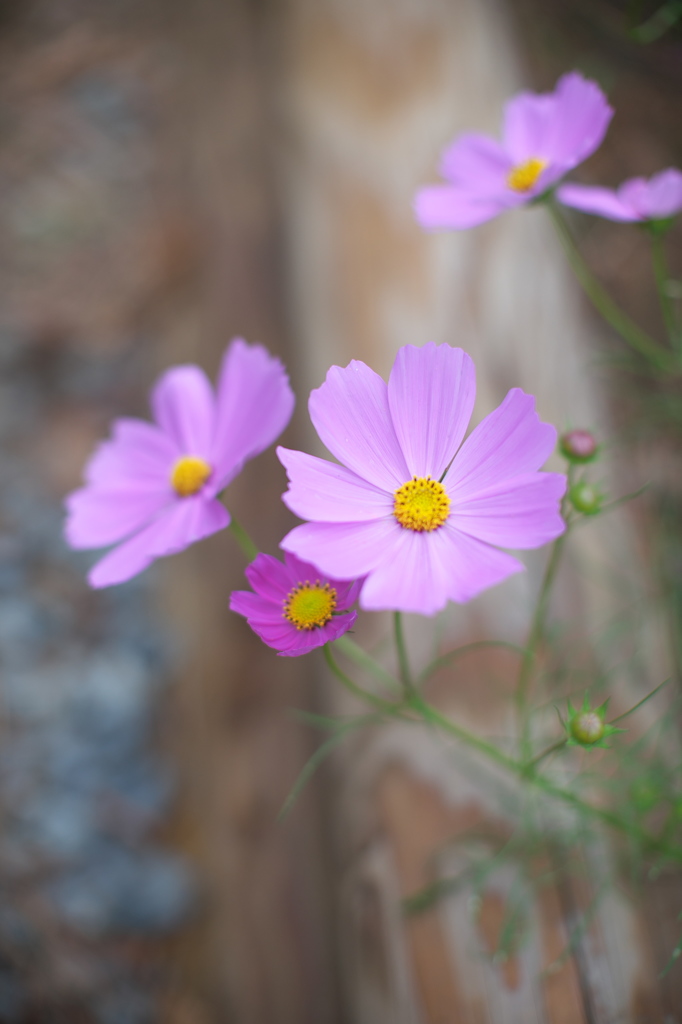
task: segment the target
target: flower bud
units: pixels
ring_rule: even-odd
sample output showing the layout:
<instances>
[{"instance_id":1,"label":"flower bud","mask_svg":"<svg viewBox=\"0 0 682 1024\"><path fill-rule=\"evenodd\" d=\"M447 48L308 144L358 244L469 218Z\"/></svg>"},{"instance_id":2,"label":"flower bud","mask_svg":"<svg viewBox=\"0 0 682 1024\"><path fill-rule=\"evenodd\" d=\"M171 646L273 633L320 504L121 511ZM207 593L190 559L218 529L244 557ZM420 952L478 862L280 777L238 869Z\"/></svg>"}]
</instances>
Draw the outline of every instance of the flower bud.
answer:
<instances>
[{"instance_id":1,"label":"flower bud","mask_svg":"<svg viewBox=\"0 0 682 1024\"><path fill-rule=\"evenodd\" d=\"M593 461L596 457L598 450L598 445L596 439L592 433L584 429L573 429L563 434L559 440L559 448L562 455L572 463L583 464Z\"/></svg>"},{"instance_id":2,"label":"flower bud","mask_svg":"<svg viewBox=\"0 0 682 1024\"><path fill-rule=\"evenodd\" d=\"M572 738L580 745L591 745L597 742L603 738L605 730L605 725L601 716L595 711L579 711L572 719L570 725L570 733Z\"/></svg>"},{"instance_id":3,"label":"flower bud","mask_svg":"<svg viewBox=\"0 0 682 1024\"><path fill-rule=\"evenodd\" d=\"M570 488L568 496L571 503L576 510L586 515L594 515L600 511L603 503L603 495L599 489L593 484L586 481L579 481Z\"/></svg>"}]
</instances>

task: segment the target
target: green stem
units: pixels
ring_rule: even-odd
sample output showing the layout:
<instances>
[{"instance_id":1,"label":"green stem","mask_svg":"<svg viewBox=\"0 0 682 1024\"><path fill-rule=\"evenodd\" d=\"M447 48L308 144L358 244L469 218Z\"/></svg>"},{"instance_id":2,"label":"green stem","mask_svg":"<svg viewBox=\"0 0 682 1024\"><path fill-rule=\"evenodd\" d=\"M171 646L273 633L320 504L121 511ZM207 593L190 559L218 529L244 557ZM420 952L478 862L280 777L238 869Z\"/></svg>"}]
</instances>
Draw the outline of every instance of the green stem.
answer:
<instances>
[{"instance_id":1,"label":"green stem","mask_svg":"<svg viewBox=\"0 0 682 1024\"><path fill-rule=\"evenodd\" d=\"M232 515L231 517L229 527L236 540L249 562L253 561L259 553L259 550L246 531Z\"/></svg>"},{"instance_id":2,"label":"green stem","mask_svg":"<svg viewBox=\"0 0 682 1024\"><path fill-rule=\"evenodd\" d=\"M380 711L394 715L398 712L400 706L371 694L359 686L343 672L332 654L331 646L328 642L323 648L325 658L330 669L348 691L356 697Z\"/></svg>"},{"instance_id":3,"label":"green stem","mask_svg":"<svg viewBox=\"0 0 682 1024\"><path fill-rule=\"evenodd\" d=\"M676 319L674 308L667 290L667 286L669 278L665 254L663 233L652 229L650 233L652 252L652 261L662 315L672 346L679 351L682 344L682 339Z\"/></svg>"},{"instance_id":4,"label":"green stem","mask_svg":"<svg viewBox=\"0 0 682 1024\"><path fill-rule=\"evenodd\" d=\"M531 760L528 764L528 768L531 769L535 768L540 762L553 753L558 751L566 746L567 741L565 738L556 742L547 748Z\"/></svg>"},{"instance_id":5,"label":"green stem","mask_svg":"<svg viewBox=\"0 0 682 1024\"><path fill-rule=\"evenodd\" d=\"M549 599L560 561L568 530L566 530L554 543L543 577L527 642L519 670L516 688L516 701L519 729L521 758L525 762L529 761L532 750L530 738L529 718L527 707L529 690L537 654L537 649L543 637Z\"/></svg>"},{"instance_id":6,"label":"green stem","mask_svg":"<svg viewBox=\"0 0 682 1024\"><path fill-rule=\"evenodd\" d=\"M398 659L400 678L403 685L406 697L413 695L415 691L408 659L404 636L401 612L397 611L394 614L394 633L396 649Z\"/></svg>"},{"instance_id":7,"label":"green stem","mask_svg":"<svg viewBox=\"0 0 682 1024\"><path fill-rule=\"evenodd\" d=\"M598 311L604 318L630 346L657 368L665 372L677 368L671 355L633 321L616 303L593 275L578 249L556 202L551 197L546 201L546 206L553 221L568 260L578 280L586 294Z\"/></svg>"},{"instance_id":8,"label":"green stem","mask_svg":"<svg viewBox=\"0 0 682 1024\"><path fill-rule=\"evenodd\" d=\"M400 683L388 672L370 655L346 634L334 641L335 649L357 664L360 668L370 672L388 688L398 693L401 689Z\"/></svg>"}]
</instances>

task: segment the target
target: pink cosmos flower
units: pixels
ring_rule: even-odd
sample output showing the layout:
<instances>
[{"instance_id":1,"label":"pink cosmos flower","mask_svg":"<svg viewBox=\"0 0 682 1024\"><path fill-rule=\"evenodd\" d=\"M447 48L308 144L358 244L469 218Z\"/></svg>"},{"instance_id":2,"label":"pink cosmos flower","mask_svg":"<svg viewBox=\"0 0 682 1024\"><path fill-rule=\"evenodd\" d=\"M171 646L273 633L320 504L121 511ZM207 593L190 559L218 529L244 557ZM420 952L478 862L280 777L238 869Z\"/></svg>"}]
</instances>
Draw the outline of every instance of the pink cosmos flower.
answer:
<instances>
[{"instance_id":1,"label":"pink cosmos flower","mask_svg":"<svg viewBox=\"0 0 682 1024\"><path fill-rule=\"evenodd\" d=\"M284 564L277 559L261 553L244 572L255 593L244 591L232 592L229 608L245 617L251 627L264 642L284 656L297 656L337 639L354 625L358 613L348 610L357 598L361 581L343 582L324 576L312 565L300 560L290 553L286 553Z\"/></svg>"},{"instance_id":2,"label":"pink cosmos flower","mask_svg":"<svg viewBox=\"0 0 682 1024\"><path fill-rule=\"evenodd\" d=\"M604 137L613 112L600 88L575 71L560 77L554 92L547 94L521 93L509 100L505 107L502 144L485 135L471 133L462 135L443 153L440 169L448 184L423 188L417 193L415 205L418 222L427 229L466 229L485 222L507 209L525 204L544 192L596 150Z\"/></svg>"},{"instance_id":3,"label":"pink cosmos flower","mask_svg":"<svg viewBox=\"0 0 682 1024\"><path fill-rule=\"evenodd\" d=\"M566 486L564 475L537 472L554 448L557 431L537 418L533 398L517 388L462 443L472 412L475 396L475 371L471 358L460 349L430 343L421 348L406 345L398 352L388 384L361 361L353 361L344 369L332 366L323 385L310 395L310 416L321 440L342 465L279 447L277 451L291 482L283 500L293 512L311 522L293 528L280 545L338 580L365 577L359 604L368 610L391 609L433 615L449 601L464 602L524 568L520 562L497 547L535 548L557 537L566 529L558 507Z\"/></svg>"},{"instance_id":4,"label":"pink cosmos flower","mask_svg":"<svg viewBox=\"0 0 682 1024\"><path fill-rule=\"evenodd\" d=\"M561 202L568 206L616 221L635 222L667 219L682 211L682 172L675 168L669 168L653 176L649 180L642 178L629 179L616 190L572 184L562 185L556 192Z\"/></svg>"},{"instance_id":5,"label":"pink cosmos flower","mask_svg":"<svg viewBox=\"0 0 682 1024\"><path fill-rule=\"evenodd\" d=\"M231 516L216 496L234 479L246 461L266 449L288 424L295 400L282 364L261 346L250 346L238 338L226 349L215 394L203 370L191 365L173 367L161 376L150 395L155 424L135 419L114 420L111 440L101 443L85 468L86 486L67 496L66 540L74 548L96 548L116 544L90 571L88 579L92 587L104 587L131 579L158 557L175 553L227 526Z\"/></svg>"}]
</instances>

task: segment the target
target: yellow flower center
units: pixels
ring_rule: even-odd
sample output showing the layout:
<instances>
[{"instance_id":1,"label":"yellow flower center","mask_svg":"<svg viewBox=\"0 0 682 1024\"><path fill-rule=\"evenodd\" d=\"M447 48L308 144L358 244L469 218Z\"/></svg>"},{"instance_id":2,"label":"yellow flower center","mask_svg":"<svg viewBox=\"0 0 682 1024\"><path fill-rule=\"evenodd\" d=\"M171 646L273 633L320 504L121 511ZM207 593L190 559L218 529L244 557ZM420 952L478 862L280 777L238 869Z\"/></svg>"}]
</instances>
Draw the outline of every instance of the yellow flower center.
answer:
<instances>
[{"instance_id":1,"label":"yellow flower center","mask_svg":"<svg viewBox=\"0 0 682 1024\"><path fill-rule=\"evenodd\" d=\"M507 186L514 191L524 193L530 191L536 183L540 175L548 164L548 161L540 158L533 157L512 168L507 177Z\"/></svg>"},{"instance_id":2,"label":"yellow flower center","mask_svg":"<svg viewBox=\"0 0 682 1024\"><path fill-rule=\"evenodd\" d=\"M178 496L185 497L196 494L204 486L212 471L211 466L203 459L197 456L189 455L180 458L175 462L171 474L171 483Z\"/></svg>"},{"instance_id":3,"label":"yellow flower center","mask_svg":"<svg viewBox=\"0 0 682 1024\"><path fill-rule=\"evenodd\" d=\"M448 517L450 508L450 500L442 484L428 477L422 478L414 477L395 491L393 513L399 524L404 527L418 532L431 531L443 525Z\"/></svg>"},{"instance_id":4,"label":"yellow flower center","mask_svg":"<svg viewBox=\"0 0 682 1024\"><path fill-rule=\"evenodd\" d=\"M283 606L283 617L296 626L296 630L309 630L326 625L331 619L337 603L337 591L328 584L322 585L318 579L313 585L306 580L292 589L285 600Z\"/></svg>"}]
</instances>

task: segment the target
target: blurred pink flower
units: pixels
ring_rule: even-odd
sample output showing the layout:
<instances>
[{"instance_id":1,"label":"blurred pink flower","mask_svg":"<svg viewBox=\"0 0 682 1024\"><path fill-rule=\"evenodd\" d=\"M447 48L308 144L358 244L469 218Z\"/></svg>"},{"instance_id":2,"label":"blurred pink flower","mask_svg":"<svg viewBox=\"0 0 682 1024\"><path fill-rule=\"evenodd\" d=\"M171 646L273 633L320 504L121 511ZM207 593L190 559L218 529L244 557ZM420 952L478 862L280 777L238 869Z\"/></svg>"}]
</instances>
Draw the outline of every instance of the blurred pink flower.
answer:
<instances>
[{"instance_id":1,"label":"blurred pink flower","mask_svg":"<svg viewBox=\"0 0 682 1024\"><path fill-rule=\"evenodd\" d=\"M470 133L461 135L442 155L440 171L449 184L421 188L417 193L415 205L418 222L427 229L466 229L485 222L507 209L525 204L544 192L596 150L604 137L613 112L600 88L577 72L572 72L560 78L552 94L521 93L509 100L505 107L502 144L485 135Z\"/></svg>"},{"instance_id":2,"label":"blurred pink flower","mask_svg":"<svg viewBox=\"0 0 682 1024\"><path fill-rule=\"evenodd\" d=\"M682 172L675 168L669 168L647 179L641 178L629 179L614 190L602 187L593 187L570 183L561 186L557 191L557 196L561 202L568 206L616 221L635 222L667 219L682 211Z\"/></svg>"},{"instance_id":3,"label":"blurred pink flower","mask_svg":"<svg viewBox=\"0 0 682 1024\"><path fill-rule=\"evenodd\" d=\"M216 497L242 469L243 464L273 443L289 421L295 401L283 365L260 346L250 346L238 338L231 343L223 357L216 394L201 368L189 365L171 368L162 375L150 395L155 424L135 419L114 420L111 439L100 444L85 468L86 486L67 496L66 540L74 548L96 548L116 544L90 571L88 579L92 587L104 587L131 579L158 557L175 553L229 525L230 514Z\"/></svg>"},{"instance_id":4,"label":"blurred pink flower","mask_svg":"<svg viewBox=\"0 0 682 1024\"><path fill-rule=\"evenodd\" d=\"M260 553L244 572L255 593L244 591L232 592L229 608L245 617L251 627L264 642L284 656L297 656L337 639L354 625L358 613L348 610L357 598L360 582L341 582L324 576L312 565L301 561L290 553L285 553L284 564L277 559Z\"/></svg>"},{"instance_id":5,"label":"blurred pink flower","mask_svg":"<svg viewBox=\"0 0 682 1024\"><path fill-rule=\"evenodd\" d=\"M321 440L341 465L280 447L276 450L291 481L283 500L294 513L311 522L293 528L280 545L336 579L365 578L359 604L367 610L391 609L433 615L449 601L465 602L525 567L498 547L535 548L559 536L566 528L558 507L566 483L564 475L537 472L554 448L557 431L537 418L533 398L517 388L463 442L475 400L475 371L471 358L460 349L430 343L421 348L406 345L398 352L388 384L361 361L353 361L344 369L332 366L323 385L310 395L310 416Z\"/></svg>"}]
</instances>

